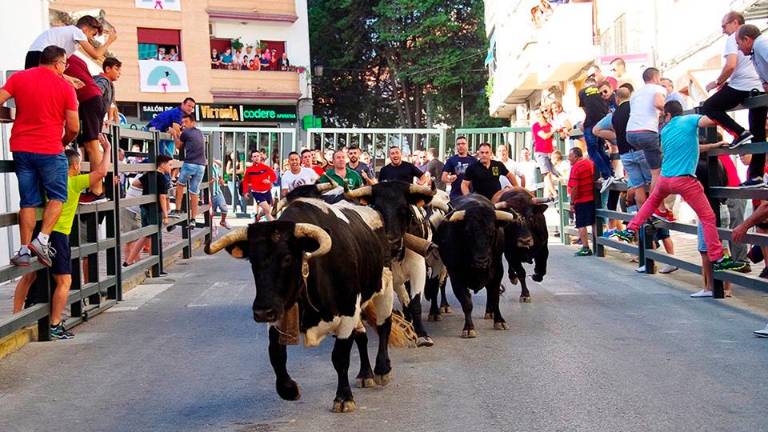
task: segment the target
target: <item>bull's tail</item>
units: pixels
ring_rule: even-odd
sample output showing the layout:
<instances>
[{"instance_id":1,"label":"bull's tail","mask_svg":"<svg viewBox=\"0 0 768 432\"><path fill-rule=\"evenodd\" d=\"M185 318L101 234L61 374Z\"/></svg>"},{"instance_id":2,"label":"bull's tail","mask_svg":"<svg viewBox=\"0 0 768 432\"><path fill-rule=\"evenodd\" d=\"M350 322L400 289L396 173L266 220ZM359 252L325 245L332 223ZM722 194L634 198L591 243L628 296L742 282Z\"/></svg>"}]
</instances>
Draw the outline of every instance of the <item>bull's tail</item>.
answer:
<instances>
[{"instance_id":1,"label":"bull's tail","mask_svg":"<svg viewBox=\"0 0 768 432\"><path fill-rule=\"evenodd\" d=\"M397 311L393 311L392 316L392 324L389 339L389 346L396 348L411 348L416 347L417 336L411 323L404 319L401 313ZM376 328L377 318L375 308L371 302L362 310L366 321L371 328Z\"/></svg>"}]
</instances>

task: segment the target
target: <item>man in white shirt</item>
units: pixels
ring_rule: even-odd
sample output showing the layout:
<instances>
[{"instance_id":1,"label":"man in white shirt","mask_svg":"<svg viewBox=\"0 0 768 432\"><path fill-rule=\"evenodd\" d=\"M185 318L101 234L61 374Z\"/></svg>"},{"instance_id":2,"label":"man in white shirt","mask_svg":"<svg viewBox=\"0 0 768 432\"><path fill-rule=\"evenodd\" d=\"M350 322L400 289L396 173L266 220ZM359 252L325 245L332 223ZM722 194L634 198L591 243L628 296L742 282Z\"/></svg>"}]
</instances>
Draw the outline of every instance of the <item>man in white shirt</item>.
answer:
<instances>
[{"instance_id":1,"label":"man in white shirt","mask_svg":"<svg viewBox=\"0 0 768 432\"><path fill-rule=\"evenodd\" d=\"M526 187L526 180L525 173L520 168L519 164L512 159L509 158L509 153L506 144L502 144L497 147L497 158L507 169L511 173L520 179L518 184L522 187ZM504 175L499 178L502 189L512 185L510 181Z\"/></svg>"},{"instance_id":2,"label":"man in white shirt","mask_svg":"<svg viewBox=\"0 0 768 432\"><path fill-rule=\"evenodd\" d=\"M95 17L87 15L82 17L77 21L76 25L53 27L40 34L32 43L26 55L25 62L25 70L38 66L42 51L48 46L54 45L64 49L68 58L75 52L78 46L93 59L98 60L106 54L108 48L117 39L117 33L113 30L109 31L106 42L97 48L90 43L89 39L102 34L104 30L102 23Z\"/></svg>"},{"instance_id":3,"label":"man in white shirt","mask_svg":"<svg viewBox=\"0 0 768 432\"><path fill-rule=\"evenodd\" d=\"M729 147L733 149L751 140L758 142L765 141L766 116L768 112L768 107L756 107L749 110L749 120L750 130L746 130L725 112L737 106L750 96L752 90L762 91L762 83L749 57L751 50L743 52L739 49L736 34L745 22L742 14L731 11L726 14L722 20L721 26L723 33L727 35L724 53L725 63L721 72L717 79L706 86L706 90L718 90L702 104L701 113L707 116L731 133L735 137ZM750 165L749 178L741 185L745 187L758 187L763 185L763 167L765 163L765 154L755 154Z\"/></svg>"},{"instance_id":4,"label":"man in white shirt","mask_svg":"<svg viewBox=\"0 0 768 432\"><path fill-rule=\"evenodd\" d=\"M288 157L289 169L281 176L281 196L284 197L291 191L297 187L303 185L314 184L318 177L314 170L301 166L301 158L297 152L291 152Z\"/></svg>"},{"instance_id":5,"label":"man in white shirt","mask_svg":"<svg viewBox=\"0 0 768 432\"><path fill-rule=\"evenodd\" d=\"M521 186L522 186L529 191L535 192L537 187L536 178L536 171L538 167L535 161L531 160L531 155L530 151L527 147L523 147L521 151L521 160L518 164L517 171L512 172L521 172Z\"/></svg>"}]
</instances>

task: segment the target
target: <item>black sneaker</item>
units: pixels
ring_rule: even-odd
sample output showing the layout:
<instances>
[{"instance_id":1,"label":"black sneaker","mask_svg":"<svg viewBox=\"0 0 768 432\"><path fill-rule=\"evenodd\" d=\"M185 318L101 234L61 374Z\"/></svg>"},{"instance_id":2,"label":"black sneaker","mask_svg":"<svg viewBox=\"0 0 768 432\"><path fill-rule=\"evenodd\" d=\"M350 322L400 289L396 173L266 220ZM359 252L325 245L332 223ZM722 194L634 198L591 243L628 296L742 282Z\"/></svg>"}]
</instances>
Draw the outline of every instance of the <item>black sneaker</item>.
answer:
<instances>
[{"instance_id":1,"label":"black sneaker","mask_svg":"<svg viewBox=\"0 0 768 432\"><path fill-rule=\"evenodd\" d=\"M742 269L746 266L745 262L733 260L730 256L724 256L721 260L713 263L713 271L718 272L729 270L733 270L738 271Z\"/></svg>"},{"instance_id":2,"label":"black sneaker","mask_svg":"<svg viewBox=\"0 0 768 432\"><path fill-rule=\"evenodd\" d=\"M764 278L768 279L768 267L766 267L760 272L759 276L760 278Z\"/></svg>"},{"instance_id":3,"label":"black sneaker","mask_svg":"<svg viewBox=\"0 0 768 432\"><path fill-rule=\"evenodd\" d=\"M74 333L70 332L65 329L62 323L57 324L59 325L54 326L50 326L50 338L56 340L63 340L70 339L74 338Z\"/></svg>"},{"instance_id":4,"label":"black sneaker","mask_svg":"<svg viewBox=\"0 0 768 432\"><path fill-rule=\"evenodd\" d=\"M744 144L752 140L753 136L751 132L745 130L728 145L729 149L735 149Z\"/></svg>"},{"instance_id":5,"label":"black sneaker","mask_svg":"<svg viewBox=\"0 0 768 432\"><path fill-rule=\"evenodd\" d=\"M739 185L742 188L757 188L766 187L766 184L763 178L764 177L756 177L747 180Z\"/></svg>"}]
</instances>

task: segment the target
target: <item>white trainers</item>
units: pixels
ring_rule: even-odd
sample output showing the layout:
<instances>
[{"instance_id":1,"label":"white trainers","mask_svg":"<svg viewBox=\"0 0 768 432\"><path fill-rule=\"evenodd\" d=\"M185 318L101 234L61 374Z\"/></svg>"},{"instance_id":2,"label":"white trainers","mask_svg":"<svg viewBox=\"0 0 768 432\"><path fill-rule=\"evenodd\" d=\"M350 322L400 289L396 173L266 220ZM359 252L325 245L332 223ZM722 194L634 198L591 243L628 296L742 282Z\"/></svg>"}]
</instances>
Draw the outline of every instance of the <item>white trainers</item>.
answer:
<instances>
[{"instance_id":1,"label":"white trainers","mask_svg":"<svg viewBox=\"0 0 768 432\"><path fill-rule=\"evenodd\" d=\"M672 265L666 264L659 269L659 273L666 274L668 274L678 270L678 267Z\"/></svg>"},{"instance_id":2,"label":"white trainers","mask_svg":"<svg viewBox=\"0 0 768 432\"><path fill-rule=\"evenodd\" d=\"M645 265L644 265L635 269L636 272L639 273L644 273L646 272L646 268Z\"/></svg>"},{"instance_id":3,"label":"white trainers","mask_svg":"<svg viewBox=\"0 0 768 432\"><path fill-rule=\"evenodd\" d=\"M758 337L764 338L768 338L768 325L765 325L767 326L763 329L754 331L753 334Z\"/></svg>"},{"instance_id":4,"label":"white trainers","mask_svg":"<svg viewBox=\"0 0 768 432\"><path fill-rule=\"evenodd\" d=\"M708 290L703 289L699 291L690 295L690 297L695 298L699 298L712 297L713 295L712 291L708 291Z\"/></svg>"},{"instance_id":5,"label":"white trainers","mask_svg":"<svg viewBox=\"0 0 768 432\"><path fill-rule=\"evenodd\" d=\"M605 192L616 180L613 176L609 176L608 178L604 179L601 187L600 192L601 194Z\"/></svg>"}]
</instances>

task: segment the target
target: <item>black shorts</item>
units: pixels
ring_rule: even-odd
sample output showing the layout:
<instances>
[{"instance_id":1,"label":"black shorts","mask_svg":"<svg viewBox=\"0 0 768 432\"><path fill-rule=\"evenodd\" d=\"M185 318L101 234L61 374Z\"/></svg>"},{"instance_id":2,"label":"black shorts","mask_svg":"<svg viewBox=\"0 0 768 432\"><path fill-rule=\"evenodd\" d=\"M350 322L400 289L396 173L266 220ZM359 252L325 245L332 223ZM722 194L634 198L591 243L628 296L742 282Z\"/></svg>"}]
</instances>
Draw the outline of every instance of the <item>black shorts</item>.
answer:
<instances>
[{"instance_id":1,"label":"black shorts","mask_svg":"<svg viewBox=\"0 0 768 432\"><path fill-rule=\"evenodd\" d=\"M591 226L595 224L596 214L594 201L582 203L575 203L575 224L576 228L579 228Z\"/></svg>"},{"instance_id":2,"label":"black shorts","mask_svg":"<svg viewBox=\"0 0 768 432\"><path fill-rule=\"evenodd\" d=\"M69 236L59 232L54 231L50 234L49 241L49 245L56 251L52 259L51 273L55 275L69 275L72 273L71 258L71 251L69 243Z\"/></svg>"},{"instance_id":3,"label":"black shorts","mask_svg":"<svg viewBox=\"0 0 768 432\"><path fill-rule=\"evenodd\" d=\"M262 202L266 202L272 206L273 202L272 195L270 191L266 192L251 192L251 195L257 205L261 203Z\"/></svg>"},{"instance_id":4,"label":"black shorts","mask_svg":"<svg viewBox=\"0 0 768 432\"><path fill-rule=\"evenodd\" d=\"M40 51L28 51L25 58L25 70L33 68L39 66L41 56L42 52Z\"/></svg>"},{"instance_id":5,"label":"black shorts","mask_svg":"<svg viewBox=\"0 0 768 432\"><path fill-rule=\"evenodd\" d=\"M103 105L103 101L100 96L96 96L80 103L78 109L81 125L80 133L77 140L78 144L83 144L90 141L97 140L99 135L102 131L102 127L106 111Z\"/></svg>"}]
</instances>

